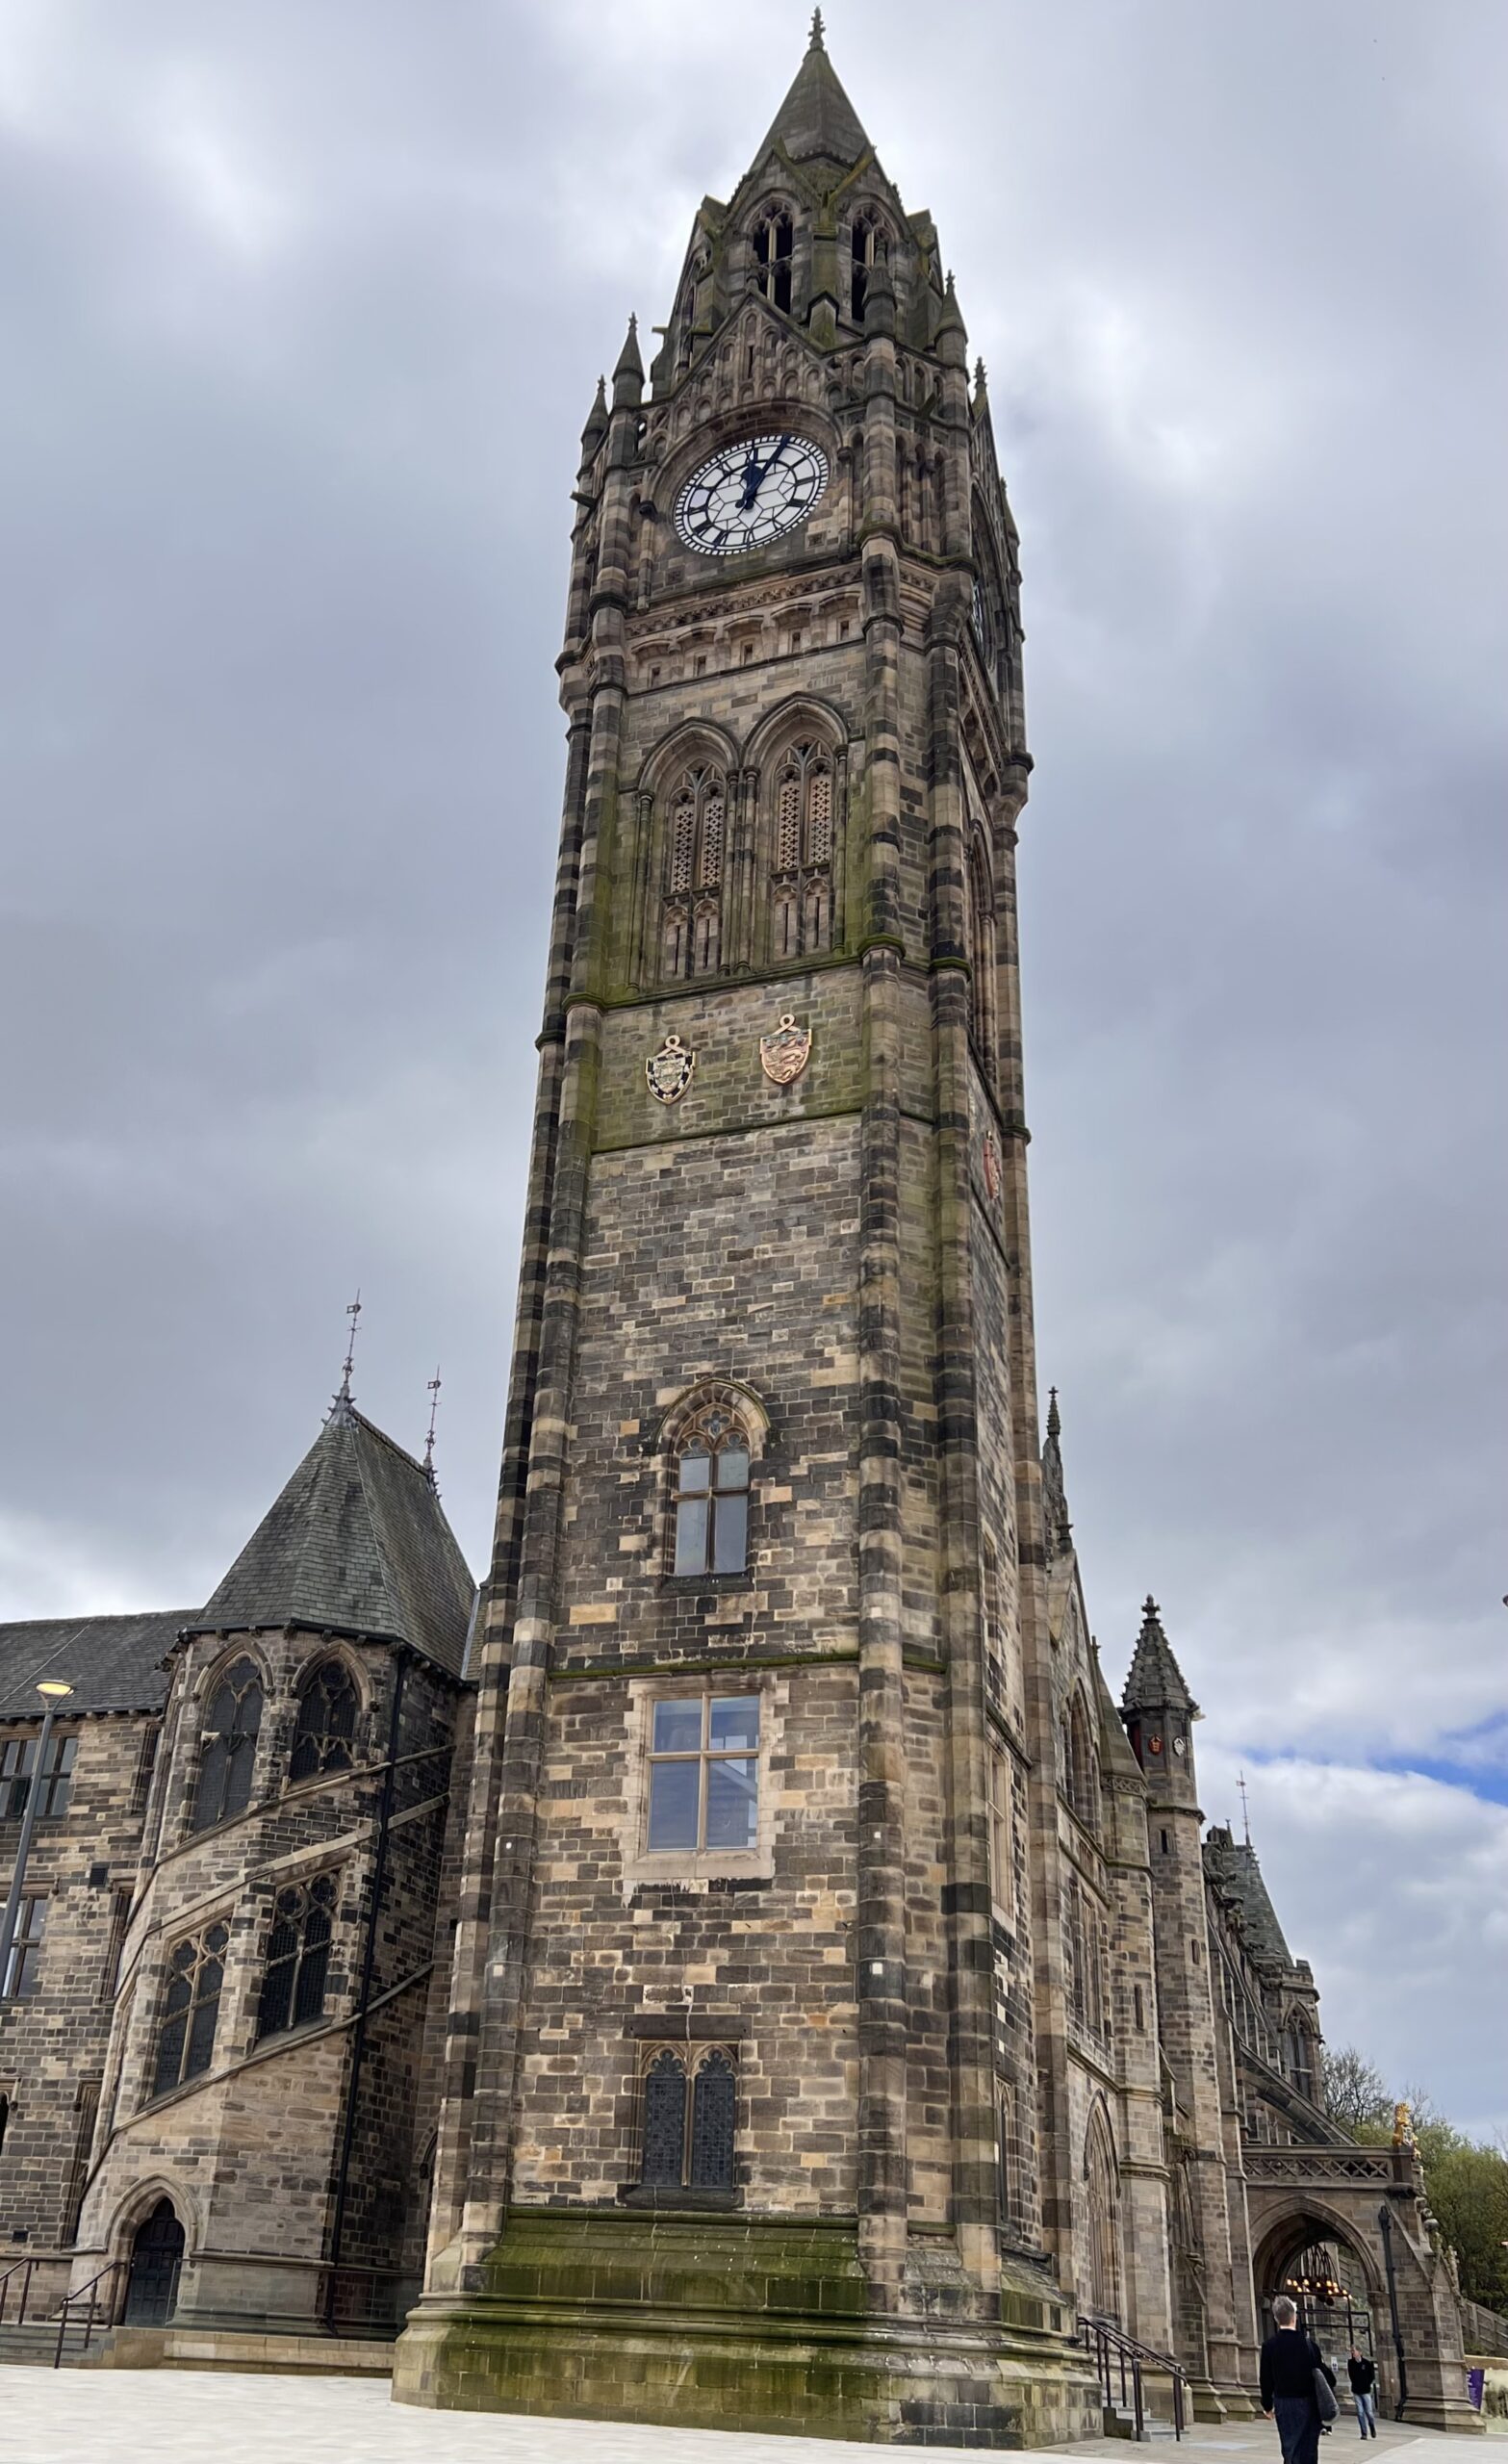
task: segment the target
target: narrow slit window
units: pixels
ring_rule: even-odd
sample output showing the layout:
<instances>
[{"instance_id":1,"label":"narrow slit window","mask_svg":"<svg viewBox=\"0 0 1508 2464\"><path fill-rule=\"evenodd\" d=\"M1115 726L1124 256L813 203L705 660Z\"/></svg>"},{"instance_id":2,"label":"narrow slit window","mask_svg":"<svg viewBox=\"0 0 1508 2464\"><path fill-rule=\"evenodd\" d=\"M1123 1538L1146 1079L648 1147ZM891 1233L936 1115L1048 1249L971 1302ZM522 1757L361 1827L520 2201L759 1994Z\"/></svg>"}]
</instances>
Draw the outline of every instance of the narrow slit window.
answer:
<instances>
[{"instance_id":1,"label":"narrow slit window","mask_svg":"<svg viewBox=\"0 0 1508 2464\"><path fill-rule=\"evenodd\" d=\"M789 314L792 304L793 222L789 213L780 210L765 215L755 229L754 249L757 286L764 298L777 309Z\"/></svg>"}]
</instances>

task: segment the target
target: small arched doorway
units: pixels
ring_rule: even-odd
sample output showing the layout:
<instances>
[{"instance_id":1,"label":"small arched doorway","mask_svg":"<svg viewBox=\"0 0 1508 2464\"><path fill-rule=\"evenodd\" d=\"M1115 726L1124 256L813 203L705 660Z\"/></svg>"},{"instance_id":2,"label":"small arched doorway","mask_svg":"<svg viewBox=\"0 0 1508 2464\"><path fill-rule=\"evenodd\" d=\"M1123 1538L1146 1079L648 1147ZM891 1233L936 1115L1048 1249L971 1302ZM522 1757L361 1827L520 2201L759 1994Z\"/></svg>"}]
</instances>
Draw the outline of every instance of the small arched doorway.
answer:
<instances>
[{"instance_id":1,"label":"small arched doorway","mask_svg":"<svg viewBox=\"0 0 1508 2464\"><path fill-rule=\"evenodd\" d=\"M1090 2304L1095 2317L1114 2321L1120 2318L1120 2274L1118 2186L1113 2148L1102 2111L1097 2108L1091 2116L1086 2139L1084 2175L1086 2185Z\"/></svg>"},{"instance_id":2,"label":"small arched doorway","mask_svg":"<svg viewBox=\"0 0 1508 2464\"><path fill-rule=\"evenodd\" d=\"M162 2196L133 2235L123 2320L127 2325L149 2326L165 2325L174 2309L186 2237L170 2197Z\"/></svg>"}]
</instances>

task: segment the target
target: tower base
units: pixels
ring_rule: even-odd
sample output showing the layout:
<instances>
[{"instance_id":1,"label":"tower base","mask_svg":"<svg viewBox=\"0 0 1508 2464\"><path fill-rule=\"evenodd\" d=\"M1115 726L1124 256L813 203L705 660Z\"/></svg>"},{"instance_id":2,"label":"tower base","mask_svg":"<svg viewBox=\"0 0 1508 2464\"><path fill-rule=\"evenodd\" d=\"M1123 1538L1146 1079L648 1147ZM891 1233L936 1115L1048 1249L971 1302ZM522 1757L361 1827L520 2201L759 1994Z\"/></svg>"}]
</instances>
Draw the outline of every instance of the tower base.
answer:
<instances>
[{"instance_id":1,"label":"tower base","mask_svg":"<svg viewBox=\"0 0 1508 2464\"><path fill-rule=\"evenodd\" d=\"M924 2447L1020 2448L1099 2434L1099 2389L1083 2354L1065 2335L1062 2297L1046 2282L1010 2289L1000 2323L958 2317L941 2248L914 2280L914 2316L876 2316L852 2222L772 2221L622 2212L514 2209L476 2291L432 2295L420 2302L395 2350L394 2399L439 2407L810 2435Z\"/></svg>"}]
</instances>

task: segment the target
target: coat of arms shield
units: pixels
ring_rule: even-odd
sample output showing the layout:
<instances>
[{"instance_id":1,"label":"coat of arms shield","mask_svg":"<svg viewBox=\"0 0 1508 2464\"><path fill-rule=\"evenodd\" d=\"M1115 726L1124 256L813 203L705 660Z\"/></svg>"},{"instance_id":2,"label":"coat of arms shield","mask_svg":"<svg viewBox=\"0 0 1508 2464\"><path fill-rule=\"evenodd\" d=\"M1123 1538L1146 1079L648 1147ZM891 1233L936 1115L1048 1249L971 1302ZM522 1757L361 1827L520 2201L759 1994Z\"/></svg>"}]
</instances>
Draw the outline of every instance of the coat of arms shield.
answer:
<instances>
[{"instance_id":1,"label":"coat of arms shield","mask_svg":"<svg viewBox=\"0 0 1508 2464\"><path fill-rule=\"evenodd\" d=\"M679 1036L672 1034L667 1036L661 1048L645 1061L645 1069L649 1091L662 1104L674 1104L681 1098L690 1085L696 1063L696 1052L684 1046Z\"/></svg>"},{"instance_id":2,"label":"coat of arms shield","mask_svg":"<svg viewBox=\"0 0 1508 2464\"><path fill-rule=\"evenodd\" d=\"M777 1030L759 1040L761 1065L766 1076L779 1087L788 1085L801 1075L809 1059L812 1038L810 1029L797 1028L793 1014L781 1014Z\"/></svg>"}]
</instances>

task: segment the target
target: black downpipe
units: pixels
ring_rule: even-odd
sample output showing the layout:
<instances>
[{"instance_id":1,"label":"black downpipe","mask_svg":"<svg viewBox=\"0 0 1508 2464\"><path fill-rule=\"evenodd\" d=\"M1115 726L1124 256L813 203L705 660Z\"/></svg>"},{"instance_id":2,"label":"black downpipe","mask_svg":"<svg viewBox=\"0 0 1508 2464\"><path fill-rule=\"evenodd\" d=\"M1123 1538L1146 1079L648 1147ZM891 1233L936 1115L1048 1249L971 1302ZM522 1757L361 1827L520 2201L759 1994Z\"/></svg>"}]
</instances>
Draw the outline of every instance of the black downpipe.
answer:
<instances>
[{"instance_id":1,"label":"black downpipe","mask_svg":"<svg viewBox=\"0 0 1508 2464\"><path fill-rule=\"evenodd\" d=\"M1395 2422L1402 2422L1408 2398L1407 2366L1399 2318L1393 2246L1393 2219L1386 2203L1380 2208L1378 2220L1382 2235L1393 2340L1396 2356L1399 2393L1394 2415Z\"/></svg>"},{"instance_id":2,"label":"black downpipe","mask_svg":"<svg viewBox=\"0 0 1508 2464\"><path fill-rule=\"evenodd\" d=\"M340 2153L332 2210L324 2313L327 2330L332 2326L345 2225L358 2106L359 2088L366 2048L369 2007L375 1965L378 1928L385 1883L399 1739L400 1718L408 1660L406 1653L398 1652L387 1756L379 1805L376 1843L357 2011L353 2026Z\"/></svg>"}]
</instances>

